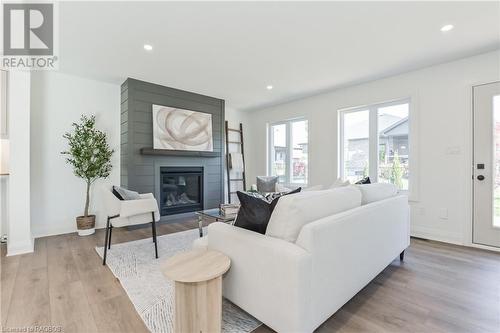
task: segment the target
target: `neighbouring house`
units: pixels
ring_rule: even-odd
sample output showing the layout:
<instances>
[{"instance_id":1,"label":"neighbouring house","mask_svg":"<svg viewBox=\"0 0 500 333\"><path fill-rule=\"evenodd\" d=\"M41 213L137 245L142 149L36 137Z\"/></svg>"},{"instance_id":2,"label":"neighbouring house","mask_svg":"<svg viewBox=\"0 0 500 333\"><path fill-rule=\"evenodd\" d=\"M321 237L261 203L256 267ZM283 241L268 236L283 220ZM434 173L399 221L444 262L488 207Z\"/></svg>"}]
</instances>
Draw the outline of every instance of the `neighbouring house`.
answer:
<instances>
[{"instance_id":1,"label":"neighbouring house","mask_svg":"<svg viewBox=\"0 0 500 333\"><path fill-rule=\"evenodd\" d=\"M378 142L379 172L381 182L390 178L390 171L393 166L394 156L399 157L400 166L403 170L403 182L407 184L408 180L409 146L408 138L409 128L409 117L400 117L389 115L385 115L379 118L378 124L379 128ZM348 172L346 177L352 180L368 175L368 155L369 149L368 124L362 120L353 124L346 131L346 147L345 168Z\"/></svg>"}]
</instances>

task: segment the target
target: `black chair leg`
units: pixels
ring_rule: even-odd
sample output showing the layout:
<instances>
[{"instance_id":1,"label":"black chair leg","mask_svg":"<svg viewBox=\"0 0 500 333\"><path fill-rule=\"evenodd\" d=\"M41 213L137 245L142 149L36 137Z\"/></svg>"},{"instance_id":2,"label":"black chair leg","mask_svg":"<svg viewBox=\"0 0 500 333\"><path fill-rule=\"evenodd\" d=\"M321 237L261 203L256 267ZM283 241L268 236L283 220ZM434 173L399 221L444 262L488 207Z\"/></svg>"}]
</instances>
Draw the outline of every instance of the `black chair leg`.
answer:
<instances>
[{"instance_id":1,"label":"black chair leg","mask_svg":"<svg viewBox=\"0 0 500 333\"><path fill-rule=\"evenodd\" d=\"M113 227L114 226L110 225L109 232L108 248L109 250L111 246L112 233Z\"/></svg>"},{"instance_id":2,"label":"black chair leg","mask_svg":"<svg viewBox=\"0 0 500 333\"><path fill-rule=\"evenodd\" d=\"M154 211L152 214L152 228L153 240L155 247L155 256L157 260L158 258L158 254L157 241L156 228L156 224L154 215Z\"/></svg>"},{"instance_id":3,"label":"black chair leg","mask_svg":"<svg viewBox=\"0 0 500 333\"><path fill-rule=\"evenodd\" d=\"M103 265L106 265L106 258L108 246L108 235L110 223L110 219L108 216L107 220L106 231L105 239L104 252L103 261Z\"/></svg>"},{"instance_id":4,"label":"black chair leg","mask_svg":"<svg viewBox=\"0 0 500 333\"><path fill-rule=\"evenodd\" d=\"M403 250L400 254L400 261L403 261L404 259L404 255L405 251Z\"/></svg>"}]
</instances>

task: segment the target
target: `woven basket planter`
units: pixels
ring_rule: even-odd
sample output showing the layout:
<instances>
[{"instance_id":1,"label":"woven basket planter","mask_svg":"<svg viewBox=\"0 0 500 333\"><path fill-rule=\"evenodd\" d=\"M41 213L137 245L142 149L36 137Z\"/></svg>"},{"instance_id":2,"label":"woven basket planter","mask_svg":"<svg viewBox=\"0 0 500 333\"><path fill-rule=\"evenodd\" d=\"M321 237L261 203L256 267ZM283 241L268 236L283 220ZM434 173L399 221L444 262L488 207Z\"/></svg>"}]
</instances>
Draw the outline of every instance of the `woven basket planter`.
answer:
<instances>
[{"instance_id":1,"label":"woven basket planter","mask_svg":"<svg viewBox=\"0 0 500 333\"><path fill-rule=\"evenodd\" d=\"M89 235L94 233L95 231L95 215L90 215L88 216L78 216L76 219L77 224L78 234L82 236L85 235Z\"/></svg>"}]
</instances>

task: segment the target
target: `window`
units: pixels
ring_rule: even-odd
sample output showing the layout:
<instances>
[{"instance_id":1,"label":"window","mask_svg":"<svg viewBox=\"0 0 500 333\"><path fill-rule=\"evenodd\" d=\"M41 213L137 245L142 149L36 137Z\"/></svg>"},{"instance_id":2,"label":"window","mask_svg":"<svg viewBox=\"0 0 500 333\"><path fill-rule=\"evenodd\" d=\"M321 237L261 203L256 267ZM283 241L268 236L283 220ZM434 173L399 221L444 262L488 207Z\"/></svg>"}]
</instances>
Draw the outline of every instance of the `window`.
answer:
<instances>
[{"instance_id":1,"label":"window","mask_svg":"<svg viewBox=\"0 0 500 333\"><path fill-rule=\"evenodd\" d=\"M300 120L293 120L271 124L269 128L269 157L268 174L278 176L278 182L286 184L294 184L303 185L307 184L308 160L308 120L298 119Z\"/></svg>"},{"instance_id":2,"label":"window","mask_svg":"<svg viewBox=\"0 0 500 333\"><path fill-rule=\"evenodd\" d=\"M368 175L373 182L393 183L401 190L409 190L409 101L399 101L388 103L378 104L360 108L340 111L340 176L344 179L355 182Z\"/></svg>"},{"instance_id":3,"label":"window","mask_svg":"<svg viewBox=\"0 0 500 333\"><path fill-rule=\"evenodd\" d=\"M353 183L360 179L369 175L369 144L368 140L369 134L369 110L360 110L356 112L348 112L343 115L344 129L344 146L345 148L343 152L344 169L343 178Z\"/></svg>"}]
</instances>

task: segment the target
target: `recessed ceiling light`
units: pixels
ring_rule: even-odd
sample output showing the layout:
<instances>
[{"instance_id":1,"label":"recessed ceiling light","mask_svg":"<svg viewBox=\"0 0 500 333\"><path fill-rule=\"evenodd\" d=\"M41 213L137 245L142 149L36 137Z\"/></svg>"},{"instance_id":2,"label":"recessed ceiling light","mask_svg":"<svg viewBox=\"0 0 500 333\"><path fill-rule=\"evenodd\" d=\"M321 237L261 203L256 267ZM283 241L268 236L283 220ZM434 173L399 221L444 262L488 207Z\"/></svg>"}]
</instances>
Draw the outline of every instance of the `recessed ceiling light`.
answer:
<instances>
[{"instance_id":1,"label":"recessed ceiling light","mask_svg":"<svg viewBox=\"0 0 500 333\"><path fill-rule=\"evenodd\" d=\"M454 26L450 24L446 24L448 25L444 25L443 28L442 26L440 30L443 32L447 32L453 29L454 27Z\"/></svg>"},{"instance_id":2,"label":"recessed ceiling light","mask_svg":"<svg viewBox=\"0 0 500 333\"><path fill-rule=\"evenodd\" d=\"M267 85L266 88L268 90L272 90L273 88L273 86L271 85Z\"/></svg>"},{"instance_id":3,"label":"recessed ceiling light","mask_svg":"<svg viewBox=\"0 0 500 333\"><path fill-rule=\"evenodd\" d=\"M151 51L153 49L152 45L148 44L144 44L144 46L143 46L146 51Z\"/></svg>"}]
</instances>

